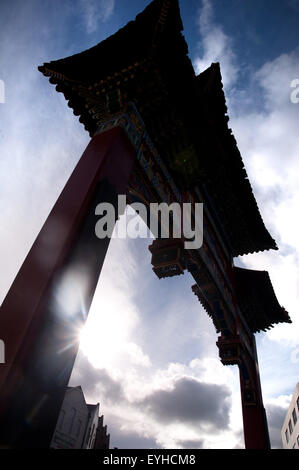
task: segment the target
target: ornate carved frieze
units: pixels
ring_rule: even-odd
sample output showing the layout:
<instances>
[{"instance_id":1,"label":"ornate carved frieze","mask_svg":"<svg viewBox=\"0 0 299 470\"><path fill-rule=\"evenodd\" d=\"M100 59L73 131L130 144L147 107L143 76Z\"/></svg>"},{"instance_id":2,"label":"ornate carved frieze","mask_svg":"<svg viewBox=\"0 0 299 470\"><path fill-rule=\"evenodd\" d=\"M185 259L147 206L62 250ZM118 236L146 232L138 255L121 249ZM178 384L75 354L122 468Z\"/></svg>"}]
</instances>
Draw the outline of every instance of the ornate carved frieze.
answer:
<instances>
[{"instance_id":1,"label":"ornate carved frieze","mask_svg":"<svg viewBox=\"0 0 299 470\"><path fill-rule=\"evenodd\" d=\"M133 200L156 202L164 202L169 205L174 202L182 203L187 202L193 204L198 201L198 195L193 191L183 191L179 190L147 132L144 122L134 104L130 102L124 113L113 117L98 128L96 134L103 132L115 126L120 126L125 130L137 152L137 162L128 187L128 196L130 193ZM231 329L234 321L235 310L232 297L232 289L227 273L228 262L217 240L211 224L204 221L204 244L199 250L184 250L179 254L180 262L177 269L164 266L164 270L156 268L155 272L161 277L179 274L183 274L183 270L187 268L201 288L209 305L209 314L213 311L218 312L212 315L217 331ZM203 277L207 278L205 283Z\"/></svg>"},{"instance_id":2,"label":"ornate carved frieze","mask_svg":"<svg viewBox=\"0 0 299 470\"><path fill-rule=\"evenodd\" d=\"M182 240L178 239L173 239L156 239L153 243L149 248L149 249L152 254L152 260L153 270L159 279L164 278L171 277L184 274L184 270L186 269L186 264L184 254L184 248Z\"/></svg>"}]
</instances>

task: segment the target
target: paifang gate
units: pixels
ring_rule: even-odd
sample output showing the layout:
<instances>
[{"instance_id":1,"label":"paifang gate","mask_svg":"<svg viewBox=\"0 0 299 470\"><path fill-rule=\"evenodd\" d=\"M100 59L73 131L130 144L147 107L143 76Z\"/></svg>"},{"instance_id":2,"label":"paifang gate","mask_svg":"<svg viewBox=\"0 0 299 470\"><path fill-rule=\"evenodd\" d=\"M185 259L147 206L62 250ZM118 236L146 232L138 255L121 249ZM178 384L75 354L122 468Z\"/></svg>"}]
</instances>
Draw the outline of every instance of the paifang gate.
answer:
<instances>
[{"instance_id":1,"label":"paifang gate","mask_svg":"<svg viewBox=\"0 0 299 470\"><path fill-rule=\"evenodd\" d=\"M278 303L267 272L234 267L233 258L242 255L277 248L262 221L236 142L228 125L228 117L219 64L215 63L197 77L189 59L177 0L153 0L136 19L97 46L68 58L44 64L39 69L65 97L69 106L91 136L91 140L40 232L1 307L0 314L0 336L6 347L6 363L0 366L0 445L8 447L48 447L78 349L78 342L74 335L75 329L82 324L82 306L88 311L93 297L110 239L99 239L95 233L95 207L101 202L108 202L116 206L119 195L126 195L128 202L204 203L203 246L199 249L186 250L182 240L157 238L150 247L154 272L160 278L182 274L188 269L195 281L192 290L212 320L219 335L217 344L222 364L239 366L245 442L247 448L266 449L270 447L266 416L262 399L254 334L281 322L290 322L289 314ZM59 290L67 278L73 282L74 309L71 323L66 316Z\"/></svg>"}]
</instances>

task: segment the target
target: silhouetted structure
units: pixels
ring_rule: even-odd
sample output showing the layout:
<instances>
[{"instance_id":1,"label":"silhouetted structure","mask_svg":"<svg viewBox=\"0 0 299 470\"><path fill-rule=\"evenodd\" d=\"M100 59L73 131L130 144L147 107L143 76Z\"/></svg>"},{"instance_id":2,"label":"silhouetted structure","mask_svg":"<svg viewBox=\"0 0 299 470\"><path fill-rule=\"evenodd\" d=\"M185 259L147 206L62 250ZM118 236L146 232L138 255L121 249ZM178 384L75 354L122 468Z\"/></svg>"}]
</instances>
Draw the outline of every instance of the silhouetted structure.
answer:
<instances>
[{"instance_id":1,"label":"silhouetted structure","mask_svg":"<svg viewBox=\"0 0 299 470\"><path fill-rule=\"evenodd\" d=\"M284 449L299 449L299 381L296 385L285 419L281 430L281 434L283 446Z\"/></svg>"},{"instance_id":2,"label":"silhouetted structure","mask_svg":"<svg viewBox=\"0 0 299 470\"><path fill-rule=\"evenodd\" d=\"M204 245L198 250L187 250L182 245L183 240L155 240L151 248L154 271L162 278L189 270L196 283L193 290L213 321L217 332L221 334L218 343L222 363L239 365L246 448L269 448L269 440L258 370L254 333L281 322L291 322L287 312L278 304L267 273L239 269L234 266L233 258L242 255L277 248L262 221L236 142L228 125L228 117L219 64L214 64L197 77L188 56L187 45L181 32L183 28L177 0L154 0L135 20L95 47L68 58L44 64L39 69L65 98L91 137L91 141L65 187L25 261L1 308L0 331L7 347L7 364L1 368L0 389L1 443L17 447L35 445L48 447L77 352L76 329L82 325L82 304L88 312L109 243L95 237L95 207L101 202L111 202L116 208L118 195L126 194L129 202L180 202L204 202ZM71 282L74 302L72 315L66 313L62 286ZM31 419L25 424L27 415Z\"/></svg>"},{"instance_id":3,"label":"silhouetted structure","mask_svg":"<svg viewBox=\"0 0 299 470\"><path fill-rule=\"evenodd\" d=\"M104 416L100 416L98 420L98 425L96 429L96 435L93 449L109 449L110 441L110 434L107 434L107 425L104 426Z\"/></svg>"},{"instance_id":4,"label":"silhouetted structure","mask_svg":"<svg viewBox=\"0 0 299 470\"><path fill-rule=\"evenodd\" d=\"M66 391L55 429L51 442L50 447L54 449L109 449L110 435L107 435L107 426L103 425L104 416L99 417L99 403L95 405L86 404L83 392L80 386L76 387L68 387Z\"/></svg>"}]
</instances>

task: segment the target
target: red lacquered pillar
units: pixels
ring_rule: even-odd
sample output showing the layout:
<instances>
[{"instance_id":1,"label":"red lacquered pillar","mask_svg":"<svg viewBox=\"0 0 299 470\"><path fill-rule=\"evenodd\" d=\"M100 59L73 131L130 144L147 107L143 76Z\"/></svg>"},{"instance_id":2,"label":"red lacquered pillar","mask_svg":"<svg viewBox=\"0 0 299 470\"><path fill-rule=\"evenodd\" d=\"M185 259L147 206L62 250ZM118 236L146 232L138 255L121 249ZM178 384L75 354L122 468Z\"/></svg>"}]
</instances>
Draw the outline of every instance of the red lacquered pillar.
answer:
<instances>
[{"instance_id":1,"label":"red lacquered pillar","mask_svg":"<svg viewBox=\"0 0 299 470\"><path fill-rule=\"evenodd\" d=\"M95 233L95 226L98 218L95 214L95 207L101 202L110 202L116 207L118 194L126 194L126 188L135 160L136 152L122 128L116 127L94 137L89 144L46 221L14 281L0 309L0 337L5 343L5 364L0 364L0 447L48 447L53 433L60 408L78 350L78 334L91 303L109 244L109 239L99 239Z\"/></svg>"},{"instance_id":2,"label":"red lacquered pillar","mask_svg":"<svg viewBox=\"0 0 299 470\"><path fill-rule=\"evenodd\" d=\"M243 423L245 446L246 449L262 449L266 450L270 449L270 442L266 414L263 403L258 364L257 355L254 336L252 337L253 347L253 352L255 359L250 358L246 366L249 367L250 383L246 382L240 369L240 381L243 419Z\"/></svg>"}]
</instances>

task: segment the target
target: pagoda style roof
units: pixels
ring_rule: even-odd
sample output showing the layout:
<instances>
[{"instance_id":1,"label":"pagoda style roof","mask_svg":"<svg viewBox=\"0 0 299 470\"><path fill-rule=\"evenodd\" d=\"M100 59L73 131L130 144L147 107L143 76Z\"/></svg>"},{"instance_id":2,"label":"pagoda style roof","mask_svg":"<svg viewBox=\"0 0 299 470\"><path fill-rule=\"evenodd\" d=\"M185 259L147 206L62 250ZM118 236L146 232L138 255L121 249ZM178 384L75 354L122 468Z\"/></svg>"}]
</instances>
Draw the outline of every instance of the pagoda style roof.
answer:
<instances>
[{"instance_id":1,"label":"pagoda style roof","mask_svg":"<svg viewBox=\"0 0 299 470\"><path fill-rule=\"evenodd\" d=\"M188 47L182 34L183 27L177 0L154 0L136 18L116 33L92 48L70 57L44 64L38 69L56 85L56 90L63 93L73 111L92 137L100 124L112 116L125 110L128 102L134 102L144 121L149 135L178 186L183 190L199 187L201 193L206 196L204 201L214 213L225 234L232 257L270 249L277 249L276 244L265 227L257 206L237 144L228 125L228 117L219 64L213 64L207 70L196 76L188 54Z\"/></svg>"},{"instance_id":2,"label":"pagoda style roof","mask_svg":"<svg viewBox=\"0 0 299 470\"><path fill-rule=\"evenodd\" d=\"M239 304L243 315L250 329L254 333L263 330L267 330L279 323L292 323L287 311L279 304L272 286L271 280L267 271L259 271L246 269L235 267L234 270L237 295Z\"/></svg>"},{"instance_id":3,"label":"pagoda style roof","mask_svg":"<svg viewBox=\"0 0 299 470\"><path fill-rule=\"evenodd\" d=\"M90 49L63 59L52 61L41 66L39 70L47 76L54 77L56 72L56 78L86 83L89 82L93 84L103 78L117 74L121 75L129 65L134 65L136 61L139 61L152 54L154 48L159 40L159 33L161 34L165 27L170 27L178 31L182 31L183 27L177 0L153 0L143 12L137 15L135 21L131 21L125 26L109 37ZM55 79L50 81L54 83Z\"/></svg>"},{"instance_id":4,"label":"pagoda style roof","mask_svg":"<svg viewBox=\"0 0 299 470\"><path fill-rule=\"evenodd\" d=\"M215 63L196 77L198 96L198 101L202 110L202 118L201 127L205 129L204 135L205 139L202 145L204 151L209 157L202 160L205 175L204 184L206 191L213 200L215 207L235 252L244 254L271 249L277 249L276 243L265 228L238 146L232 131L228 126L229 118L227 114L226 100L223 88L219 62ZM239 226L237 231L235 226L237 219ZM246 219L246 226L240 227ZM247 241L245 250L244 237ZM204 120L209 124L206 126ZM243 236L239 237L242 232Z\"/></svg>"}]
</instances>

